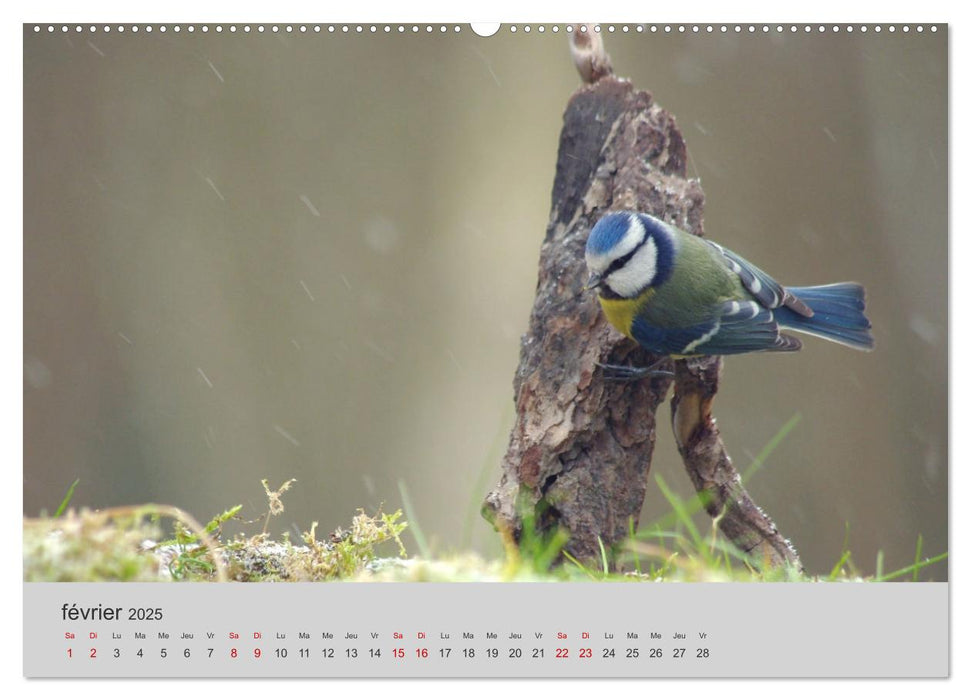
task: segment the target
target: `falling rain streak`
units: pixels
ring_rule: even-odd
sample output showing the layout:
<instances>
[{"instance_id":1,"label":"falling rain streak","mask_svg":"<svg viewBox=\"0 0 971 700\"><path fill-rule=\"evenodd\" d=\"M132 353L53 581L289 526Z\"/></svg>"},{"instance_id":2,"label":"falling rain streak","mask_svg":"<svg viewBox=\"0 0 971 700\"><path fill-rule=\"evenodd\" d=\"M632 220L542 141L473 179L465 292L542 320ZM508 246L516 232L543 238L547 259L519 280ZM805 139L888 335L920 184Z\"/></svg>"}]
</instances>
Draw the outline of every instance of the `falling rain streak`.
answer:
<instances>
[{"instance_id":1,"label":"falling rain streak","mask_svg":"<svg viewBox=\"0 0 971 700\"><path fill-rule=\"evenodd\" d=\"M226 82L221 74L211 61L207 61L210 68L215 75L222 84Z\"/></svg>"},{"instance_id":2,"label":"falling rain streak","mask_svg":"<svg viewBox=\"0 0 971 700\"><path fill-rule=\"evenodd\" d=\"M213 190L222 202L226 200L220 191L210 177L205 177L205 180Z\"/></svg>"},{"instance_id":3,"label":"falling rain streak","mask_svg":"<svg viewBox=\"0 0 971 700\"><path fill-rule=\"evenodd\" d=\"M303 280L300 280L299 283L307 295L309 299L313 302L315 301L315 298Z\"/></svg>"},{"instance_id":4,"label":"falling rain streak","mask_svg":"<svg viewBox=\"0 0 971 700\"><path fill-rule=\"evenodd\" d=\"M300 201L304 203L313 216L320 218L320 212L314 205L306 195L301 194L299 197Z\"/></svg>"},{"instance_id":5,"label":"falling rain streak","mask_svg":"<svg viewBox=\"0 0 971 700\"><path fill-rule=\"evenodd\" d=\"M277 433L289 442L296 447L300 447L300 442L289 433L285 429L278 425L274 425L273 428Z\"/></svg>"},{"instance_id":6,"label":"falling rain streak","mask_svg":"<svg viewBox=\"0 0 971 700\"><path fill-rule=\"evenodd\" d=\"M214 386L210 380L206 374L201 367L196 367L199 374L211 390Z\"/></svg>"}]
</instances>

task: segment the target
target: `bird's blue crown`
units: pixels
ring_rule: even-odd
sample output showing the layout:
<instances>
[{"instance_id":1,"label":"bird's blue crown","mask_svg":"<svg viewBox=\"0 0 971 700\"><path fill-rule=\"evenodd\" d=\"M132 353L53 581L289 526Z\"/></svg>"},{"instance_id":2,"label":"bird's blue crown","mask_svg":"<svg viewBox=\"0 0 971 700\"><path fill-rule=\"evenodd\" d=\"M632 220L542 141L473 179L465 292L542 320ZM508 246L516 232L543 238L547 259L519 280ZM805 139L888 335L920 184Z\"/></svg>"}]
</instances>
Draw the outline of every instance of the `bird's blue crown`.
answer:
<instances>
[{"instance_id":1,"label":"bird's blue crown","mask_svg":"<svg viewBox=\"0 0 971 700\"><path fill-rule=\"evenodd\" d=\"M619 243L626 233L630 224L630 212L614 212L606 215L598 221L591 232L586 245L587 251L594 255L605 255Z\"/></svg>"}]
</instances>

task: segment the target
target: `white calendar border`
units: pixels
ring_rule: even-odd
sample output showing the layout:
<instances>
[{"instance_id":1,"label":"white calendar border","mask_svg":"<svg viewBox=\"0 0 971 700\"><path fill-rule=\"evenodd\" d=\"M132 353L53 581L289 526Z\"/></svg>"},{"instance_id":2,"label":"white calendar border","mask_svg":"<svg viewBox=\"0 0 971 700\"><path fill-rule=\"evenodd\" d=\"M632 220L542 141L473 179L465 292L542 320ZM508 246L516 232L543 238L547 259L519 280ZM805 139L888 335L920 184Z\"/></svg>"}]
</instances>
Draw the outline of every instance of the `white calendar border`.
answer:
<instances>
[{"instance_id":1,"label":"white calendar border","mask_svg":"<svg viewBox=\"0 0 971 700\"><path fill-rule=\"evenodd\" d=\"M8 40L0 44L5 55L4 94L22 96L22 49L20 24L27 21L122 20L126 22L211 21L218 18L241 19L392 21L436 21L465 22L469 20L546 21L575 21L594 12L609 20L665 22L772 21L881 22L951 22L951 125L968 121L967 96L968 57L968 24L944 2L907 3L895 0L879 3L878 16L844 1L822 0L800 6L738 0L728 5L710 0L670 4L557 2L554 17L514 0L498 0L472 10L454 1L354 4L344 8L325 7L322 3L276 1L269 7L241 7L238 2L194 2L171 0L162 7L145 3L115 2L79 3L64 0L35 2L3 11ZM3 297L17 340L4 344L3 394L6 398L3 444L14 446L14 464L22 464L22 167L22 102L4 109L5 141L2 191L11 232L3 238ZM7 690L36 698L59 697L78 690L100 697L140 696L145 698L168 697L174 692L227 692L242 698L303 690L292 684L312 681L221 682L218 689L209 681L181 681L177 689L164 684L133 681L84 681L82 687L66 687L64 682L27 682L22 677L22 619L18 610L4 616L14 624L3 625L7 636L3 657L4 678L21 678ZM588 682L581 683L545 681L542 688L534 681L474 684L463 681L407 681L407 690L428 697L489 697L512 690L570 697L604 691L622 694L645 691L627 686L638 681ZM718 692L767 693L783 692L798 697L845 690L861 692L860 682L816 682L797 685L784 681L742 681L720 686ZM928 691L946 696L968 691L960 666L951 663L955 681L930 685L873 681L881 697L910 696ZM968 237L971 222L961 198L952 198L951 271L965 269L971 261ZM959 548L968 527L965 509L955 508L950 515L951 589L967 580L968 568ZM951 129L951 193L967 191L968 138L958 129ZM964 599L952 592L952 659L968 658ZM964 468L971 464L971 455L964 445L952 440L949 461L958 468L949 470L950 493L966 493ZM968 306L952 292L952 308L957 310L948 327L952 347L963 348L968 338ZM402 690L383 681L327 681L326 692L396 693ZM3 491L4 513L12 520L22 512L22 493L13 478ZM950 388L963 394L971 385L969 370L955 362ZM22 580L3 581L5 600L17 600L22 593ZM969 409L956 402L949 413L953 425L963 425ZM651 692L678 693L677 681L652 681ZM833 688L830 683L852 683L845 688ZM17 523L10 523L14 533L21 531Z\"/></svg>"}]
</instances>

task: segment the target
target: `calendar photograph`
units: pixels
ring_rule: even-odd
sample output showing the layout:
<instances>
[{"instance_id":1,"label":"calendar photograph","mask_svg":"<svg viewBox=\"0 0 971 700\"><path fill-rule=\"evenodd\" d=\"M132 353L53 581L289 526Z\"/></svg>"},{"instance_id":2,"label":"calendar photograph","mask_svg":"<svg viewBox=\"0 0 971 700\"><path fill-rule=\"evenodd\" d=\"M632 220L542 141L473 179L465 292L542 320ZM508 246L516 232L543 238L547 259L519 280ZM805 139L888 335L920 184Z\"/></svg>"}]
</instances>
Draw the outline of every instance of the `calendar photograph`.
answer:
<instances>
[{"instance_id":1,"label":"calendar photograph","mask_svg":"<svg viewBox=\"0 0 971 700\"><path fill-rule=\"evenodd\" d=\"M23 439L23 582L196 583L178 595L205 595L206 584L286 584L353 582L365 601L374 584L465 584L534 582L562 588L623 583L658 589L670 582L744 584L940 583L948 581L948 25L944 24L587 24L24 24Z\"/></svg>"}]
</instances>

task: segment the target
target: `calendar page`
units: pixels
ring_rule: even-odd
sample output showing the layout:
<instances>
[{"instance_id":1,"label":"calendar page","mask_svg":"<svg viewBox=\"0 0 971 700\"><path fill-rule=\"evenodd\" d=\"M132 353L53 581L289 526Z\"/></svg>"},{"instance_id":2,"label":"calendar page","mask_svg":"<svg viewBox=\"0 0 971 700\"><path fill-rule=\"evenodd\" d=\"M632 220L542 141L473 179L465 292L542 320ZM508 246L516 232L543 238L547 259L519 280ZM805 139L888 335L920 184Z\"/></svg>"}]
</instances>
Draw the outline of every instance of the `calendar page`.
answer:
<instances>
[{"instance_id":1,"label":"calendar page","mask_svg":"<svg viewBox=\"0 0 971 700\"><path fill-rule=\"evenodd\" d=\"M948 24L372 23L127 23L99 22L23 24L24 519L23 535L24 675L30 678L936 678L949 677L948 388Z\"/></svg>"}]
</instances>

